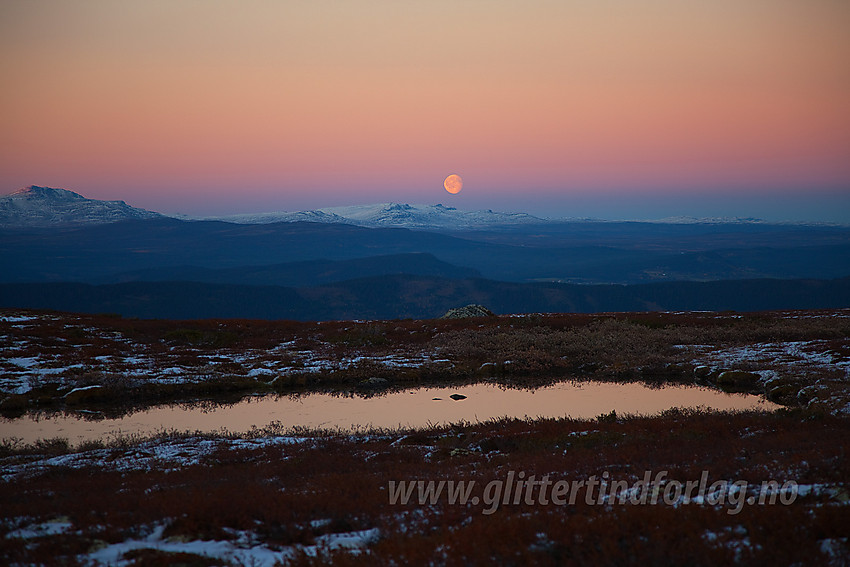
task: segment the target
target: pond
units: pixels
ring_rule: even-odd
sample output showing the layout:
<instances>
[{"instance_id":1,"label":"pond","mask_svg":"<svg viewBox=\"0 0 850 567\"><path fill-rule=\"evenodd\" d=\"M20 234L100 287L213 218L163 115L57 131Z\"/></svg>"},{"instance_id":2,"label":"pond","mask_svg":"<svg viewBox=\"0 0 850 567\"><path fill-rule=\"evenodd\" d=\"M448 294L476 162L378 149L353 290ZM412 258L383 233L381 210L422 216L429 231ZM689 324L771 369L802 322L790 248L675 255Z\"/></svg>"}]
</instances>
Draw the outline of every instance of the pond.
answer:
<instances>
[{"instance_id":1,"label":"pond","mask_svg":"<svg viewBox=\"0 0 850 567\"><path fill-rule=\"evenodd\" d=\"M754 409L772 411L780 407L756 395L726 393L707 388L680 385L649 388L641 383L566 382L535 389L510 389L491 384L421 388L365 397L316 393L302 395L249 397L235 404L215 406L207 403L158 406L116 419L92 419L92 415L75 413L48 417L28 415L20 418L0 420L0 438L18 438L25 442L62 437L75 444L87 440L106 440L121 435L149 435L164 430L216 432L225 429L232 432L245 432L277 422L284 427L300 427L361 431L373 428L420 427L463 421L476 422L502 417L533 418L537 417L589 419L607 413L652 415L674 407L685 408L703 407L716 410L739 410Z\"/></svg>"}]
</instances>

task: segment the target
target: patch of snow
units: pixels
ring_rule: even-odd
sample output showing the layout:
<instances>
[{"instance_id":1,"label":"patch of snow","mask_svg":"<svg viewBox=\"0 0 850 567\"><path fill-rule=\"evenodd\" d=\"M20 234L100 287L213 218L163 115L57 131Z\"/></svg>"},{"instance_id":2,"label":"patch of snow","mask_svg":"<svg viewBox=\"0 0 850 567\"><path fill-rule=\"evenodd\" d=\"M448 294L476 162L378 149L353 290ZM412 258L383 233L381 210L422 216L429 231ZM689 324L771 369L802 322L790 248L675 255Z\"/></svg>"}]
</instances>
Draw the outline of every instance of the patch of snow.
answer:
<instances>
[{"instance_id":1,"label":"patch of snow","mask_svg":"<svg viewBox=\"0 0 850 567\"><path fill-rule=\"evenodd\" d=\"M813 484L800 484L796 486L796 492L798 497L819 496L826 494L831 494L832 488L830 485L823 483L815 483Z\"/></svg>"},{"instance_id":2,"label":"patch of snow","mask_svg":"<svg viewBox=\"0 0 850 567\"><path fill-rule=\"evenodd\" d=\"M33 321L38 319L38 317L21 315L17 316L13 315L7 315L5 316L0 316L0 321L14 323L28 322Z\"/></svg>"},{"instance_id":3,"label":"patch of snow","mask_svg":"<svg viewBox=\"0 0 850 567\"><path fill-rule=\"evenodd\" d=\"M26 368L31 368L39 364L39 357L14 357L7 359L7 362L19 367Z\"/></svg>"},{"instance_id":4,"label":"patch of snow","mask_svg":"<svg viewBox=\"0 0 850 567\"><path fill-rule=\"evenodd\" d=\"M122 558L127 552L138 549L152 549L174 553L189 553L244 565L266 566L271 567L292 558L297 551L302 551L308 555L315 556L322 550L345 549L355 554L363 547L377 540L380 533L377 528L366 530L334 534L327 534L316 538L316 544L311 546L295 545L274 551L265 545L256 544L256 538L251 532L228 530L235 536L235 540L208 540L176 541L162 538L166 526L158 525L145 539L133 539L118 543L112 544L80 557L80 559L100 565L128 565L129 561Z\"/></svg>"},{"instance_id":5,"label":"patch of snow","mask_svg":"<svg viewBox=\"0 0 850 567\"><path fill-rule=\"evenodd\" d=\"M850 361L840 359L830 351L826 340L813 340L811 341L794 341L767 343L762 343L716 350L705 349L701 354L697 355L695 362L700 363L707 363L711 366L716 367L739 365L745 363L755 364L776 365L792 368L801 366L843 368L846 372L850 372ZM763 378L768 378L767 371L759 371Z\"/></svg>"},{"instance_id":6,"label":"patch of snow","mask_svg":"<svg viewBox=\"0 0 850 567\"><path fill-rule=\"evenodd\" d=\"M219 449L262 449L267 447L292 445L307 442L308 438L283 435L273 435L246 439L206 439L195 437L190 437L174 440L153 440L140 443L127 450L117 449L97 449L34 460L30 462L0 468L2 480L7 482L22 474L38 474L54 468L69 468L102 467L107 460L111 469L123 472L128 471L175 470L183 467L199 465L204 457Z\"/></svg>"},{"instance_id":7,"label":"patch of snow","mask_svg":"<svg viewBox=\"0 0 850 567\"><path fill-rule=\"evenodd\" d=\"M328 550L341 549L354 550L376 542L380 535L380 530L376 528L364 530L344 533L326 534L316 538L317 545L304 548L304 551L309 555L313 555L320 549L330 549Z\"/></svg>"},{"instance_id":8,"label":"patch of snow","mask_svg":"<svg viewBox=\"0 0 850 567\"><path fill-rule=\"evenodd\" d=\"M89 386L75 388L66 394L67 395L78 392L91 390L103 388L102 387L101 385L91 385Z\"/></svg>"},{"instance_id":9,"label":"patch of snow","mask_svg":"<svg viewBox=\"0 0 850 567\"><path fill-rule=\"evenodd\" d=\"M704 541L722 546L734 551L736 563L740 561L744 552L753 549L761 549L760 545L753 546L746 530L742 525L735 526L726 526L722 530L718 531L705 530L701 536Z\"/></svg>"},{"instance_id":10,"label":"patch of snow","mask_svg":"<svg viewBox=\"0 0 850 567\"><path fill-rule=\"evenodd\" d=\"M315 529L321 528L331 524L333 520L325 518L327 519L323 519L313 520L310 522L310 526Z\"/></svg>"},{"instance_id":11,"label":"patch of snow","mask_svg":"<svg viewBox=\"0 0 850 567\"><path fill-rule=\"evenodd\" d=\"M5 537L9 539L17 538L22 539L28 539L55 535L63 533L72 528L72 523L64 519L58 519L56 520L32 525L9 532Z\"/></svg>"},{"instance_id":12,"label":"patch of snow","mask_svg":"<svg viewBox=\"0 0 850 567\"><path fill-rule=\"evenodd\" d=\"M824 539L819 541L819 548L822 554L823 554L830 558L829 565L845 565L844 560L848 555L848 540L847 536L842 538L832 538Z\"/></svg>"},{"instance_id":13,"label":"patch of snow","mask_svg":"<svg viewBox=\"0 0 850 567\"><path fill-rule=\"evenodd\" d=\"M255 368L250 370L247 375L248 377L267 376L275 375L275 371L268 368Z\"/></svg>"}]
</instances>

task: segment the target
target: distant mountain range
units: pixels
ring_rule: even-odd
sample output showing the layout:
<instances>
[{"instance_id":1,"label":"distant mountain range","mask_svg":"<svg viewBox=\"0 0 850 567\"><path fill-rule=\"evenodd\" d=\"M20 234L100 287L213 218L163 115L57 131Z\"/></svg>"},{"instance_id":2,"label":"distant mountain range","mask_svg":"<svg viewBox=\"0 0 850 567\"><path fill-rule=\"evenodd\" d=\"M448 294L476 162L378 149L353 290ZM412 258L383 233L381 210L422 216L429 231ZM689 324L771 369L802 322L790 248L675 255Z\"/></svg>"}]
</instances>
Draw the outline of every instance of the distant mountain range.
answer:
<instances>
[{"instance_id":1,"label":"distant mountain range","mask_svg":"<svg viewBox=\"0 0 850 567\"><path fill-rule=\"evenodd\" d=\"M685 309L756 309L806 307L850 307L850 227L764 223L751 219L723 222L671 219L667 222L602 222L546 220L523 214L460 211L452 207L394 204L334 208L303 212L227 217L216 220L179 219L129 206L121 201L97 201L63 189L30 187L0 199L0 307L43 307L67 310L112 311L128 315L166 317L256 317L300 319L430 317L466 303L481 303L496 312Z\"/></svg>"},{"instance_id":2,"label":"distant mountain range","mask_svg":"<svg viewBox=\"0 0 850 567\"><path fill-rule=\"evenodd\" d=\"M577 222L612 222L595 219L544 219L524 213L495 212L491 210L465 211L440 204L433 205L388 203L334 207L306 211L223 215L207 217L179 215L171 217L189 221L218 221L240 224L269 224L283 222L308 222L330 224L344 224L374 228L387 228L392 227L425 230L485 230L495 228L538 226L552 223ZM75 192L57 188L41 187L32 185L0 198L0 227L11 228L88 225L110 223L124 220L162 218L168 215L130 206L123 201L106 201L87 198ZM755 218L697 218L679 216L644 222L667 224L767 224L763 220Z\"/></svg>"},{"instance_id":3,"label":"distant mountain range","mask_svg":"<svg viewBox=\"0 0 850 567\"><path fill-rule=\"evenodd\" d=\"M174 217L183 220L212 220L241 224L267 224L283 222L339 223L367 227L394 227L424 229L477 229L520 224L540 224L548 221L523 213L502 213L490 211L464 211L442 205L416 205L392 203L329 208L312 211L259 213L208 217ZM130 206L123 201L105 201L86 198L75 192L57 188L40 187L32 185L0 198L0 228L86 225L111 223L124 220L161 218L166 215Z\"/></svg>"},{"instance_id":4,"label":"distant mountain range","mask_svg":"<svg viewBox=\"0 0 850 567\"><path fill-rule=\"evenodd\" d=\"M454 230L477 229L499 226L541 224L549 221L523 213L503 213L490 210L482 211L463 211L440 204L434 205L418 205L391 203L326 208L313 211L290 213L269 213L210 217L204 220L218 220L246 224L253 224L302 221L349 224L366 227L395 227L419 229L445 229Z\"/></svg>"}]
</instances>

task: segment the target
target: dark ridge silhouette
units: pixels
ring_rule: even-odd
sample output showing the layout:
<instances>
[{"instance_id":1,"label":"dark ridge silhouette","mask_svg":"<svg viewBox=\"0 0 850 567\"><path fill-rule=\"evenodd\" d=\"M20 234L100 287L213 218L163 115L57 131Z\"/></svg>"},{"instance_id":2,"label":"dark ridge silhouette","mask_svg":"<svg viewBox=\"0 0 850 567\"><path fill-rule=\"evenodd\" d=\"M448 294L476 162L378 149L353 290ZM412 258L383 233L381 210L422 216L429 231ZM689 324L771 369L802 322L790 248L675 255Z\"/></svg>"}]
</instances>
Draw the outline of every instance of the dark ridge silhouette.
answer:
<instances>
[{"instance_id":1,"label":"dark ridge silhouette","mask_svg":"<svg viewBox=\"0 0 850 567\"><path fill-rule=\"evenodd\" d=\"M120 273L96 283L120 283L136 281L189 281L211 283L257 285L275 285L293 287L317 285L366 277L401 274L457 278L481 277L477 270L455 266L441 261L428 253L409 253L383 256L375 256L345 260L329 260L321 259L262 266L245 266L237 268L216 269L193 266L180 266L157 268Z\"/></svg>"},{"instance_id":2,"label":"dark ridge silhouette","mask_svg":"<svg viewBox=\"0 0 850 567\"><path fill-rule=\"evenodd\" d=\"M827 280L785 280L767 279L708 282L672 282L632 285L589 285L503 282L481 279L450 279L405 274L351 280L313 287L253 286L188 282L138 282L103 285L60 283L0 284L0 307L49 309L89 313L116 313L131 317L176 319L235 318L313 320L436 318L452 308L472 303L484 305L496 313L646 311L712 310L753 311L783 309L850 308L850 278Z\"/></svg>"}]
</instances>

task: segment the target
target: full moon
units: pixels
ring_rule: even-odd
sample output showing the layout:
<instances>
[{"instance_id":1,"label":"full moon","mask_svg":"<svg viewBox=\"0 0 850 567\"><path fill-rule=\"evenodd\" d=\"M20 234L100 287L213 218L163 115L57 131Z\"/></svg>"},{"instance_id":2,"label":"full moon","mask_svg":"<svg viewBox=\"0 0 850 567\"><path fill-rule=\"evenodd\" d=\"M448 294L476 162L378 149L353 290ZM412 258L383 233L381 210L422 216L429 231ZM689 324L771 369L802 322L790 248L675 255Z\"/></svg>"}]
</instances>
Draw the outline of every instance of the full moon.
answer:
<instances>
[{"instance_id":1,"label":"full moon","mask_svg":"<svg viewBox=\"0 0 850 567\"><path fill-rule=\"evenodd\" d=\"M460 192L462 188L463 184L463 180L459 175L455 174L450 174L444 181L444 186L447 191L452 194L456 194Z\"/></svg>"}]
</instances>

